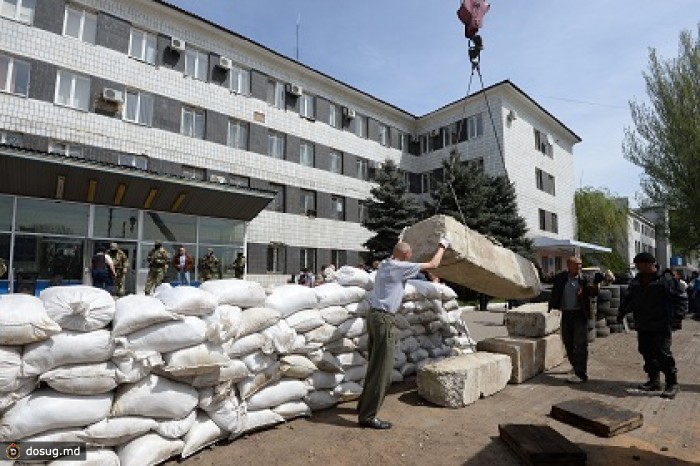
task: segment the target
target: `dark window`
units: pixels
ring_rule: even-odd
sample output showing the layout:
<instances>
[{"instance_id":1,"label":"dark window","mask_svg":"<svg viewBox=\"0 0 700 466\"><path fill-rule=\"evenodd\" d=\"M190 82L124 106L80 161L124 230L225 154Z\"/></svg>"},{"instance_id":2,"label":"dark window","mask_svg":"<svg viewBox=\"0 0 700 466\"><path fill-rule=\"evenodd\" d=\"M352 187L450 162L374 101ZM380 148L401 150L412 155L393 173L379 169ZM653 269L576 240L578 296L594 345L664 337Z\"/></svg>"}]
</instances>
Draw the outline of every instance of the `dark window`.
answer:
<instances>
[{"instance_id":1,"label":"dark window","mask_svg":"<svg viewBox=\"0 0 700 466\"><path fill-rule=\"evenodd\" d=\"M276 192L277 194L274 199L266 208L269 210L279 212L285 212L285 185L274 184L270 183L270 190Z\"/></svg>"}]
</instances>

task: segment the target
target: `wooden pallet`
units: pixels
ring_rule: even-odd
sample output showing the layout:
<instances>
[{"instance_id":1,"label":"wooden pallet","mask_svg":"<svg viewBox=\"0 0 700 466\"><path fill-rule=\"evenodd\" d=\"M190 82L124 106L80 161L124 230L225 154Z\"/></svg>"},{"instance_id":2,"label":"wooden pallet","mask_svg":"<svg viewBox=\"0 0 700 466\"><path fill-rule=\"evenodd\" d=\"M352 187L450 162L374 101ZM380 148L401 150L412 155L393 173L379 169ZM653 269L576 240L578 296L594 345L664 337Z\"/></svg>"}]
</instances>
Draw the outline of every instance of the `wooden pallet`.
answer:
<instances>
[{"instance_id":1,"label":"wooden pallet","mask_svg":"<svg viewBox=\"0 0 700 466\"><path fill-rule=\"evenodd\" d=\"M547 425L509 424L499 426L499 432L501 438L526 465L561 465L582 466L586 464L587 454L579 447Z\"/></svg>"},{"instance_id":2,"label":"wooden pallet","mask_svg":"<svg viewBox=\"0 0 700 466\"><path fill-rule=\"evenodd\" d=\"M643 425L643 417L641 413L621 408L611 404L588 398L565 401L552 406L551 416L563 422L602 437L610 437L639 428Z\"/></svg>"}]
</instances>

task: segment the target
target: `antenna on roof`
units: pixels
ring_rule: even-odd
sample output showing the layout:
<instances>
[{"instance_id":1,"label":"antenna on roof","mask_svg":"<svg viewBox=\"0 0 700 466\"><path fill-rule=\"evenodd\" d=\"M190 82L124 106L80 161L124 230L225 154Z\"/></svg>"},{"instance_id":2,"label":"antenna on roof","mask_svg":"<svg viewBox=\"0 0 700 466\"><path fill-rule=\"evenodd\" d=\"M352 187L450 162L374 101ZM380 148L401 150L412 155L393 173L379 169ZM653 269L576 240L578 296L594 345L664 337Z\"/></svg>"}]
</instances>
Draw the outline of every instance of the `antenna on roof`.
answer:
<instances>
[{"instance_id":1,"label":"antenna on roof","mask_svg":"<svg viewBox=\"0 0 700 466\"><path fill-rule=\"evenodd\" d=\"M296 25L296 61L299 61L299 36L300 26L301 16L299 12Z\"/></svg>"}]
</instances>

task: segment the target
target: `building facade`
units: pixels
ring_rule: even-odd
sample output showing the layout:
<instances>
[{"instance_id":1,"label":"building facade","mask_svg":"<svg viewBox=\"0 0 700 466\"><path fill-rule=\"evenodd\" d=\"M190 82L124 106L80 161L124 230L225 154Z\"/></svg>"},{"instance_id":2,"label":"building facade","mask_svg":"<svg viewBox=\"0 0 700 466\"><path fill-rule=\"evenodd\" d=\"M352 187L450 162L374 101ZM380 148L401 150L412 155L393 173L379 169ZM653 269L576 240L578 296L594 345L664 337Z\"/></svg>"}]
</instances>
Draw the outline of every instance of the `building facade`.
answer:
<instances>
[{"instance_id":1,"label":"building facade","mask_svg":"<svg viewBox=\"0 0 700 466\"><path fill-rule=\"evenodd\" d=\"M135 289L141 289L146 271L145 254L157 238L173 248L183 244L198 258L206 247L215 246L226 267L238 251L246 251L249 278L265 284L281 283L304 267L316 270L323 264L356 264L370 233L361 226L364 199L369 198L374 169L390 158L405 172L410 191L417 196L429 196L432 177L439 175L442 161L456 151L462 161L480 164L490 174L507 174L515 186L520 211L538 245L538 255L544 269L554 268L568 252L560 243L575 240L573 146L581 139L511 82L503 82L423 116L417 116L283 56L248 39L159 0L0 0L0 145L0 159L6 174L0 186L0 256L11 264L9 274L36 273L45 281L56 275L47 251L80 252L80 272L71 272L66 280L85 281L90 255L99 241L119 240L128 243L133 260ZM41 235L61 241L37 240L22 249L21 235ZM80 223L70 230L63 222L73 210ZM27 209L39 215L29 225L23 220ZM52 225L41 212L58 214ZM13 275L3 277L11 288ZM111 230L104 231L105 214Z\"/></svg>"}]
</instances>

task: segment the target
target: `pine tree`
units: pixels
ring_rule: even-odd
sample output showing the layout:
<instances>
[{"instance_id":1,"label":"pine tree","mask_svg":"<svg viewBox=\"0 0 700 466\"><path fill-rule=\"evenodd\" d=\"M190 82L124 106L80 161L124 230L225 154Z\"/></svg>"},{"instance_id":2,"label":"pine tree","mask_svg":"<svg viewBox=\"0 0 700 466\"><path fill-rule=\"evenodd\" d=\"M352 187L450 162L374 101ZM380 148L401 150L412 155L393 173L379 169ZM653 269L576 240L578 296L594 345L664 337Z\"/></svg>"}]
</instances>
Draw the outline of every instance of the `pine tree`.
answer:
<instances>
[{"instance_id":1,"label":"pine tree","mask_svg":"<svg viewBox=\"0 0 700 466\"><path fill-rule=\"evenodd\" d=\"M376 234L363 244L368 250L370 258L384 258L390 256L403 228L414 224L418 219L420 207L414 199L408 194L404 178L393 161L388 160L377 169L375 180L379 185L371 189L372 197L364 201L366 208L366 217L362 221L362 225Z\"/></svg>"},{"instance_id":2,"label":"pine tree","mask_svg":"<svg viewBox=\"0 0 700 466\"><path fill-rule=\"evenodd\" d=\"M524 218L518 212L515 189L505 176L496 176L491 178L489 186L489 200L486 204L489 208L485 214L489 224L487 231L505 247L531 260L534 258L532 240L526 236L528 230Z\"/></svg>"}]
</instances>

